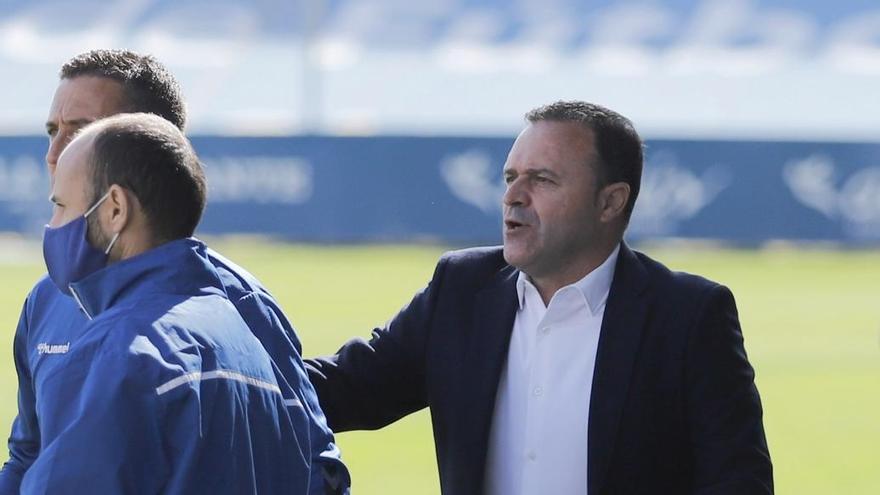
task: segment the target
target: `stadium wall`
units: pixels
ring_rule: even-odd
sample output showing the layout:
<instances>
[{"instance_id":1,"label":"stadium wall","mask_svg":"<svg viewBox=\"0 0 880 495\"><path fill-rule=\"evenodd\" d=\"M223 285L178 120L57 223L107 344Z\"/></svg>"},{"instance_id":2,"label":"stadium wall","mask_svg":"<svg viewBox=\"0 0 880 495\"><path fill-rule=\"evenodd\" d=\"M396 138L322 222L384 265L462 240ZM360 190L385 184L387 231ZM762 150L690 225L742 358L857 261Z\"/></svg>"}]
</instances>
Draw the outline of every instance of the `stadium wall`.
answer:
<instances>
[{"instance_id":1,"label":"stadium wall","mask_svg":"<svg viewBox=\"0 0 880 495\"><path fill-rule=\"evenodd\" d=\"M500 242L502 169L512 138L398 137L304 137L264 138L200 136L191 138L206 167L209 183L209 204L199 234L250 233L311 242L362 242L437 241L454 244ZM880 245L880 143L649 140L647 144L646 165L641 193L627 237L634 241L661 238L707 239L753 246L773 240L820 242L828 241L848 245ZM0 137L0 230L39 236L50 215L46 172L43 160L45 137Z\"/></svg>"}]
</instances>

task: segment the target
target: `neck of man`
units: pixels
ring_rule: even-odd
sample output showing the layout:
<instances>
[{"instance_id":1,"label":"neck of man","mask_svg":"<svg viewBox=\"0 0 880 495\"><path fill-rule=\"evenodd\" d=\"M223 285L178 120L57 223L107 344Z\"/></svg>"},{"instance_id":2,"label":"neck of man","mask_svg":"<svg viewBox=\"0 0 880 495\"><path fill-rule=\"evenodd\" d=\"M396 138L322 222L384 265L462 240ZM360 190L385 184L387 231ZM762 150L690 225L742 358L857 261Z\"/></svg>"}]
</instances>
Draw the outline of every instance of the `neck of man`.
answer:
<instances>
[{"instance_id":1,"label":"neck of man","mask_svg":"<svg viewBox=\"0 0 880 495\"><path fill-rule=\"evenodd\" d=\"M558 269L548 273L536 275L526 272L532 283L538 291L545 306L549 305L550 301L557 291L582 279L605 262L622 239L618 237L609 240L594 249L579 256L569 261Z\"/></svg>"},{"instance_id":2,"label":"neck of man","mask_svg":"<svg viewBox=\"0 0 880 495\"><path fill-rule=\"evenodd\" d=\"M108 257L108 264L110 264L134 257L159 246L166 242L155 238L152 234L150 229L142 225L136 225L138 222L130 228L126 228L124 232L120 234L115 246L111 250Z\"/></svg>"}]
</instances>

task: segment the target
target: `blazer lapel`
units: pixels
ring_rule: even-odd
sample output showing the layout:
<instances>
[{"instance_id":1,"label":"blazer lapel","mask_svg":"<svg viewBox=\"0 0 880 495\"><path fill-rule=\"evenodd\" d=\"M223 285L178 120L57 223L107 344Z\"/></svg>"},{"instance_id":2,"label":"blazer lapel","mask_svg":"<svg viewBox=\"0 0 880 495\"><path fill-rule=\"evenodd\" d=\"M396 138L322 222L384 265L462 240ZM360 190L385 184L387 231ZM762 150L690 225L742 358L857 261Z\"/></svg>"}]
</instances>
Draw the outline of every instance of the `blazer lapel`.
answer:
<instances>
[{"instance_id":1,"label":"blazer lapel","mask_svg":"<svg viewBox=\"0 0 880 495\"><path fill-rule=\"evenodd\" d=\"M499 380L507 357L511 333L516 313L517 305L515 284L518 272L510 266L500 271L491 284L476 294L471 339L463 361L464 370L462 376L467 377L465 396L468 412L466 426L469 438L474 442L473 449L469 449L466 454L471 459L461 465L469 464L474 467L469 486L482 487L484 475L490 430ZM479 494L481 488L474 491Z\"/></svg>"},{"instance_id":2,"label":"blazer lapel","mask_svg":"<svg viewBox=\"0 0 880 495\"><path fill-rule=\"evenodd\" d=\"M598 494L603 485L612 453L631 376L645 321L648 301L644 290L647 285L647 274L641 263L624 242L620 250L602 324L594 372L590 404L588 432L588 486L590 494Z\"/></svg>"}]
</instances>

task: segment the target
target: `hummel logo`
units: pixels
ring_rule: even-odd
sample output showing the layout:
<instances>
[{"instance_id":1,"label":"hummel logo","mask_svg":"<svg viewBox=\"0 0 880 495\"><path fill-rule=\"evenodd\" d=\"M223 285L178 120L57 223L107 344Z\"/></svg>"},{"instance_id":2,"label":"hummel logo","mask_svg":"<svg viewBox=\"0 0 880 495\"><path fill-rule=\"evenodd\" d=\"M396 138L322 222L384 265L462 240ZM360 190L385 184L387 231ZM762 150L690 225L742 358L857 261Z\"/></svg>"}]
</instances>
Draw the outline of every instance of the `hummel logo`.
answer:
<instances>
[{"instance_id":1,"label":"hummel logo","mask_svg":"<svg viewBox=\"0 0 880 495\"><path fill-rule=\"evenodd\" d=\"M69 351L70 343L62 344L49 344L44 342L37 345L37 350L39 355L46 354L64 354Z\"/></svg>"}]
</instances>

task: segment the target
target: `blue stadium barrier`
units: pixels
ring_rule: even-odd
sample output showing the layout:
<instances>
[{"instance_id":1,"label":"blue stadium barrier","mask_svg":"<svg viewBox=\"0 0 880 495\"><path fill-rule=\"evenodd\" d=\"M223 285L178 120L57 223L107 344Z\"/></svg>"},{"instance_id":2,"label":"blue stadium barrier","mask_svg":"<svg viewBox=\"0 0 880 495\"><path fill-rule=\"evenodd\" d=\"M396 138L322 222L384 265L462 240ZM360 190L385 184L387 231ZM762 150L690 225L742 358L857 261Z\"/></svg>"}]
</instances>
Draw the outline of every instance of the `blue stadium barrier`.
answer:
<instances>
[{"instance_id":1,"label":"blue stadium barrier","mask_svg":"<svg viewBox=\"0 0 880 495\"><path fill-rule=\"evenodd\" d=\"M205 234L240 233L264 234L288 239L319 242L355 242L438 241L455 244L500 242L502 167L513 138L391 137L311 137L280 138L198 137L191 138L205 165L209 182L209 203L199 232ZM667 238L709 239L755 246L770 240L829 241L850 245L880 244L880 144L856 143L757 142L656 140L647 142L647 160L640 198L627 236L632 240ZM38 137L0 137L0 229L38 236L49 217L48 180L43 162L46 141Z\"/></svg>"}]
</instances>

